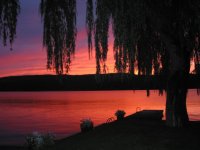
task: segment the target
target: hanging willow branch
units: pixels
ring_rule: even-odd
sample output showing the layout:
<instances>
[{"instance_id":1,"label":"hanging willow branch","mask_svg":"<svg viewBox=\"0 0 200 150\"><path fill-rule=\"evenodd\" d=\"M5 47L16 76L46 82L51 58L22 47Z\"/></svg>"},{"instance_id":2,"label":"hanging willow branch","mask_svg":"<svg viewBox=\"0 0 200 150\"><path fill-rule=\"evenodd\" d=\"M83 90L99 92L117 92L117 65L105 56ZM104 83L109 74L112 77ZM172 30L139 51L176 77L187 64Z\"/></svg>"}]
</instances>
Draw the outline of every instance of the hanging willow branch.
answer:
<instances>
[{"instance_id":1,"label":"hanging willow branch","mask_svg":"<svg viewBox=\"0 0 200 150\"><path fill-rule=\"evenodd\" d=\"M159 34L155 31L152 28L148 21L149 17L149 10L147 6L146 0L112 0L108 1L104 0L97 0L96 5L95 37L96 59L97 69L97 73L101 73L103 68L103 72L105 72L106 63L107 55L108 48L109 22L110 17L112 17L112 25L114 37L114 49L115 67L117 71L121 73L126 72L134 73L137 69L139 74L147 75L151 75L153 69L157 74L161 69L161 55L165 47L161 47L161 42L159 39ZM91 20L91 16L90 19L86 18L88 22ZM163 59L166 57L162 57Z\"/></svg>"},{"instance_id":2,"label":"hanging willow branch","mask_svg":"<svg viewBox=\"0 0 200 150\"><path fill-rule=\"evenodd\" d=\"M50 69L55 69L57 74L62 74L64 70L65 70L67 74L70 68L70 67L72 56L74 55L75 49L75 43L77 31L76 28L76 0L41 0L40 9L41 15L44 23L43 44L45 48L46 46L47 52L47 68Z\"/></svg>"},{"instance_id":3,"label":"hanging willow branch","mask_svg":"<svg viewBox=\"0 0 200 150\"><path fill-rule=\"evenodd\" d=\"M163 36L168 37L175 43L179 43L180 55L183 55L189 51L191 58L195 58L196 68L196 72L200 72L197 66L200 66L200 31L200 21L199 17L200 13L200 2L197 0L192 1L188 0L184 0L183 2L167 0L159 1L161 0L97 0L96 3L95 37L96 61L97 69L97 73L101 73L103 68L105 71L108 47L109 23L109 19L112 18L112 26L114 37L114 45L115 67L117 71L121 73L126 72L134 73L138 72L139 75L151 75L152 73L157 75L162 74L167 74L169 69L169 56L167 47L167 43ZM92 15L87 15L87 26L91 25ZM90 28L88 38L89 44L91 44L91 34L92 28ZM90 7L88 0L88 12L92 12L92 7ZM194 55L191 55L192 51Z\"/></svg>"},{"instance_id":4,"label":"hanging willow branch","mask_svg":"<svg viewBox=\"0 0 200 150\"><path fill-rule=\"evenodd\" d=\"M93 8L93 0L87 0L87 4L86 15L86 25L88 38L88 42L89 58L90 58L92 51L93 46L92 43L92 37L94 29L94 23Z\"/></svg>"},{"instance_id":5,"label":"hanging willow branch","mask_svg":"<svg viewBox=\"0 0 200 150\"><path fill-rule=\"evenodd\" d=\"M95 24L95 40L96 58L96 68L97 74L102 73L102 72L105 73L106 71L106 65L105 63L107 59L108 46L109 22L111 12L110 11L108 5L109 4L107 0L97 0L96 3L96 16L97 16Z\"/></svg>"},{"instance_id":6,"label":"hanging willow branch","mask_svg":"<svg viewBox=\"0 0 200 150\"><path fill-rule=\"evenodd\" d=\"M19 0L1 0L0 3L0 38L3 42L4 47L5 46L7 45L7 41L8 39L11 46L11 50L12 49L12 45L14 41L15 35L16 37L16 32L17 18L19 14L20 10Z\"/></svg>"}]
</instances>

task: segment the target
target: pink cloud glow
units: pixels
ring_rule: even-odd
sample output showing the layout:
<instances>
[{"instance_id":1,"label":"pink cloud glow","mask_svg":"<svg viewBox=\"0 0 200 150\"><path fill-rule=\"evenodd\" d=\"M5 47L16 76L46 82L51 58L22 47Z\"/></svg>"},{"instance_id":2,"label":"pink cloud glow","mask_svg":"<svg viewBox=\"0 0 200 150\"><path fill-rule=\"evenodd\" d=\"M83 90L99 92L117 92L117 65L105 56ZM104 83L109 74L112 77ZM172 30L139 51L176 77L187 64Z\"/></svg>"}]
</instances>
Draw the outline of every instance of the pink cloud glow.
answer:
<instances>
[{"instance_id":1,"label":"pink cloud glow","mask_svg":"<svg viewBox=\"0 0 200 150\"><path fill-rule=\"evenodd\" d=\"M0 77L7 76L21 75L50 74L54 74L56 73L52 70L47 70L46 67L46 51L43 47L42 49L41 40L38 38L32 38L34 39L30 42L34 44L25 44L20 46L12 51L8 51L6 55L5 56L1 56L0 63ZM87 46L87 36L84 28L78 33L77 38L77 47L75 55L75 57L72 62L71 67L69 74L77 75L84 74L95 74L96 72L95 50L93 50L92 57L89 59L88 51ZM113 50L112 52L113 43L111 42L112 38L110 41L108 56L107 62L108 70L109 68L108 73L110 73L114 71L114 65ZM20 51L17 50L20 49Z\"/></svg>"},{"instance_id":2,"label":"pink cloud glow","mask_svg":"<svg viewBox=\"0 0 200 150\"><path fill-rule=\"evenodd\" d=\"M17 33L17 37L13 45L13 51L10 51L10 46L4 47L0 43L0 77L9 76L21 75L48 74L55 74L55 71L52 70L50 71L46 69L46 51L44 47L43 49L42 43L42 39L43 33L42 29L43 27L42 22L40 16L38 12L39 0L31 1L27 1L23 0L21 4L21 12L18 20ZM76 43L76 50L75 57L72 61L70 74L92 74L96 73L95 49L92 56L93 56L90 60L88 53L87 37L85 25L85 7L85 2L81 0L78 5L78 9L77 24L78 31ZM114 68L113 45L113 38L114 37L110 36L109 43L109 50L107 62L108 69L108 73L114 72ZM111 28L110 31L111 34Z\"/></svg>"}]
</instances>

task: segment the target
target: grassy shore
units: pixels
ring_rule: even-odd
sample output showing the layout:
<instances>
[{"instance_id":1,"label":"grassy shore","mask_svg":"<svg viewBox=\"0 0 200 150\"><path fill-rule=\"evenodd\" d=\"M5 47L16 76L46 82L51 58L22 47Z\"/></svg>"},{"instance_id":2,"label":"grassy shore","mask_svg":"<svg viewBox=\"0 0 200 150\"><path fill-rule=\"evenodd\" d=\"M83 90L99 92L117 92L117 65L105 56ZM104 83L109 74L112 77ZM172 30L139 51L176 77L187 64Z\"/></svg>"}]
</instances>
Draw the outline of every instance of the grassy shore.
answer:
<instances>
[{"instance_id":1,"label":"grassy shore","mask_svg":"<svg viewBox=\"0 0 200 150\"><path fill-rule=\"evenodd\" d=\"M80 133L64 139L57 141L55 145L47 149L54 150L200 150L200 143L199 139L200 135L200 122L190 122L190 126L186 128L170 128L165 126L165 122L163 121L143 120L139 120L130 118L126 118L121 121L116 121L108 124L104 124L97 127L93 130L86 133ZM5 148L0 147L0 149L4 150L8 150L9 147L3 147ZM10 147L12 150L17 150L20 148L14 147L16 148Z\"/></svg>"},{"instance_id":2,"label":"grassy shore","mask_svg":"<svg viewBox=\"0 0 200 150\"><path fill-rule=\"evenodd\" d=\"M105 124L95 128L94 130L87 133L82 133L57 141L56 145L51 149L56 150L67 150L65 149L74 150L200 150L200 143L199 139L200 135L200 122L190 122L190 126L186 128L172 128L166 127L164 121L138 120L127 118L122 121L116 121L109 124Z\"/></svg>"}]
</instances>

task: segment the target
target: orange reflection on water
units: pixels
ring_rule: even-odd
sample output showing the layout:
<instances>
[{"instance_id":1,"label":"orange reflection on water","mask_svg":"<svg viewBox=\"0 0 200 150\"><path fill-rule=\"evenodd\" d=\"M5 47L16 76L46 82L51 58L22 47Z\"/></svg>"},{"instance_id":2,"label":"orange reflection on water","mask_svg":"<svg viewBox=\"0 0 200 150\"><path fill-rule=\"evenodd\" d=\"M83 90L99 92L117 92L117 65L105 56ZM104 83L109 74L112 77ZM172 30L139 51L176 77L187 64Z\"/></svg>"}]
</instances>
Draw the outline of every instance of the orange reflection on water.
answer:
<instances>
[{"instance_id":1,"label":"orange reflection on water","mask_svg":"<svg viewBox=\"0 0 200 150\"><path fill-rule=\"evenodd\" d=\"M164 110L165 106L165 96L158 96L158 92L151 91L151 97L146 97L146 91L97 91L99 92L93 91L95 92L25 92L0 93L0 144L11 143L23 143L26 135L34 131L43 132L41 133L50 132L57 134L58 139L80 131L79 125L81 119L86 118L91 118L94 122L95 125L105 123L108 118L114 117L115 110L122 109L129 115L135 112L137 107L140 107L142 109L160 109ZM191 91L189 94L188 106L189 112L191 117L197 117L193 119L199 119L200 101L196 100L199 98L195 95L195 91Z\"/></svg>"}]
</instances>

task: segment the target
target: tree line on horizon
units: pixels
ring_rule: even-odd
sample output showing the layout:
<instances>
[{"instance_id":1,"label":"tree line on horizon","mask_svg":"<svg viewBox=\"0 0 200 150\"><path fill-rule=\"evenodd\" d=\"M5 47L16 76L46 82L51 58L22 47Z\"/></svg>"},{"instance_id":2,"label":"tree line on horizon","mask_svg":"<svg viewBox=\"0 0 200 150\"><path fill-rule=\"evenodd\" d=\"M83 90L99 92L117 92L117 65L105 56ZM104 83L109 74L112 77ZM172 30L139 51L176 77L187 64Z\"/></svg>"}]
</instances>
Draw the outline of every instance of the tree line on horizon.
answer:
<instances>
[{"instance_id":1,"label":"tree line on horizon","mask_svg":"<svg viewBox=\"0 0 200 150\"><path fill-rule=\"evenodd\" d=\"M108 48L109 27L112 26L114 41L114 46L113 46L115 62L115 68L118 73L127 73L134 74L137 68L139 75L165 75L168 82L166 89L167 96L166 99L166 125L178 127L187 125L189 121L186 104L188 78L190 71L190 62L194 61L196 69L196 74L200 74L200 58L200 0L108 0L87 0L86 17L86 25L88 37L88 51L90 56L92 49L95 49L96 61L96 74L106 73L106 64ZM76 28L76 0L41 0L39 9L43 22L43 45L47 50L47 69L55 69L57 74L62 74L69 71L72 58L75 54L77 29ZM12 46L16 33L17 18L20 11L20 0L0 0L0 37L5 46L8 40Z\"/></svg>"}]
</instances>

